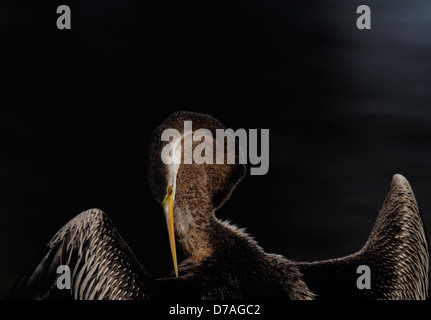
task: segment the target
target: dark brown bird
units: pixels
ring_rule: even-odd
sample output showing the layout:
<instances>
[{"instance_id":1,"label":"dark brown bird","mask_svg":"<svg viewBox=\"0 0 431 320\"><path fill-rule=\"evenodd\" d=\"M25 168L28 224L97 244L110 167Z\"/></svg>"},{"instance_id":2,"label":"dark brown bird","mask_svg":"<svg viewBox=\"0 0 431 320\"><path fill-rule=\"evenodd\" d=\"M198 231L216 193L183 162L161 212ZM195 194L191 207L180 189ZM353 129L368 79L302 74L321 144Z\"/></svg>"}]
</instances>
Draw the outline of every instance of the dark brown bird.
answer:
<instances>
[{"instance_id":1,"label":"dark brown bird","mask_svg":"<svg viewBox=\"0 0 431 320\"><path fill-rule=\"evenodd\" d=\"M152 133L149 156L149 182L153 197L163 207L167 223L175 276L157 280L142 267L121 237L106 214L97 209L88 210L75 217L60 230L48 244L46 252L17 282L9 295L10 299L44 299L61 298L84 299L163 299L167 298L190 299L317 299L344 298L388 299L425 299L429 297L429 252L424 228L413 193L406 179L400 175L394 175L391 187L370 237L362 250L348 257L311 263L298 263L290 261L279 255L266 253L253 239L242 230L216 218L215 213L231 195L232 191L245 175L245 166L238 163L239 154L237 144L234 152L235 163L213 164L187 164L184 146L189 143L194 151L200 143L184 132L184 121L192 121L194 133L199 129L207 129L208 139L214 147L217 141L209 139L216 136L216 129L224 129L223 125L211 116L188 112L178 112L170 116ZM71 288L60 290L57 285L57 268L61 265L67 265L71 271ZM361 265L369 266L371 274L371 289L359 289L357 285L358 274L356 269ZM163 162L161 154L169 143L171 147L168 156L181 160L181 164ZM179 137L164 141L162 134L168 127L182 133ZM177 266L176 244L183 250L186 259Z\"/></svg>"}]
</instances>

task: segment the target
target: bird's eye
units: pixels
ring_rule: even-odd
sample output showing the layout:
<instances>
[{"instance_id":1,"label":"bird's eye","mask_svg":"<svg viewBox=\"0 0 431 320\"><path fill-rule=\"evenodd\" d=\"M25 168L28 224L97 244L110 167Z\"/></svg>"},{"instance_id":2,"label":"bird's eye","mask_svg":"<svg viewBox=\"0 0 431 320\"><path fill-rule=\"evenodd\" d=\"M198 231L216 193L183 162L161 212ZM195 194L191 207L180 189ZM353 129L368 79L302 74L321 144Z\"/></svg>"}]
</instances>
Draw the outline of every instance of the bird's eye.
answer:
<instances>
[{"instance_id":1,"label":"bird's eye","mask_svg":"<svg viewBox=\"0 0 431 320\"><path fill-rule=\"evenodd\" d=\"M173 188L172 185L169 185L167 189L167 194L168 196L172 196L173 192Z\"/></svg>"}]
</instances>

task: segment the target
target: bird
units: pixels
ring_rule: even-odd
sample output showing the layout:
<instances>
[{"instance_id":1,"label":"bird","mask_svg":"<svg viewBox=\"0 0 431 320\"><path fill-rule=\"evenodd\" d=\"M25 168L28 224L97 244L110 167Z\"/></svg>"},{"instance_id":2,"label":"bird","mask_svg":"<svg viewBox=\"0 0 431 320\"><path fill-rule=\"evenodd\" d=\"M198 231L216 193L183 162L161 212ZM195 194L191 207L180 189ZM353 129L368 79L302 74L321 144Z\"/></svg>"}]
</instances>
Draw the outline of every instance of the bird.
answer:
<instances>
[{"instance_id":1,"label":"bird","mask_svg":"<svg viewBox=\"0 0 431 320\"><path fill-rule=\"evenodd\" d=\"M151 134L148 152L148 181L152 196L162 207L166 220L173 265L173 273L159 279L150 274L137 259L106 213L99 209L90 209L79 214L62 227L49 242L40 256L23 272L9 292L8 299L132 300L188 299L193 300L237 300L258 299L273 300L360 299L428 299L430 294L429 283L429 253L425 229L412 188L405 177L399 174L393 176L391 185L368 240L360 251L346 257L312 262L296 262L278 254L268 253L244 230L227 221L217 218L215 214L231 196L235 188L246 175L246 165L239 163L239 150L237 141L232 151L235 161L231 163L187 163L183 145L189 142L195 151L200 141L184 133L184 121L193 121L193 133L204 128L210 144L216 145L214 137L217 129L226 129L223 125L211 115L187 111L177 111L164 120ZM359 266L367 266L371 279L371 288L358 287ZM59 288L59 266L67 266L70 272L70 287ZM182 161L167 163L161 156L167 145L171 145L168 155ZM179 136L163 139L163 133L170 129L178 130ZM183 252L184 260L177 264L177 248ZM230 154L225 153L225 161Z\"/></svg>"}]
</instances>

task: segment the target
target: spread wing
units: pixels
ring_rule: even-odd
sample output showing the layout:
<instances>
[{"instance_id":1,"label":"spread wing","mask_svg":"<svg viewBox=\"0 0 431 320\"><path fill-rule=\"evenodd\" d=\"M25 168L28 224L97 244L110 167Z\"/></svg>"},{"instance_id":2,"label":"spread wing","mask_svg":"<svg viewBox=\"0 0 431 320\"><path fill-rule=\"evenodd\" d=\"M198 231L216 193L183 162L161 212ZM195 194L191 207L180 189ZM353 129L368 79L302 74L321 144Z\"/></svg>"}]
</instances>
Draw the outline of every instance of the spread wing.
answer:
<instances>
[{"instance_id":1,"label":"spread wing","mask_svg":"<svg viewBox=\"0 0 431 320\"><path fill-rule=\"evenodd\" d=\"M375 225L366 244L359 252L343 258L309 263L300 263L299 267L309 288L322 299L428 299L430 295L429 282L429 253L426 235L415 197L407 180L402 175L394 175L392 184L377 218ZM357 282L367 281L362 276L366 277L366 271L357 268L362 265L369 266L370 284L370 289L365 288L361 284L358 289Z\"/></svg>"},{"instance_id":2,"label":"spread wing","mask_svg":"<svg viewBox=\"0 0 431 320\"><path fill-rule=\"evenodd\" d=\"M140 299L157 298L159 291L154 280L141 266L106 214L98 209L92 209L81 213L59 230L49 243L41 258L29 268L11 291L8 298L13 299L61 299L68 298L77 300L128 299Z\"/></svg>"}]
</instances>

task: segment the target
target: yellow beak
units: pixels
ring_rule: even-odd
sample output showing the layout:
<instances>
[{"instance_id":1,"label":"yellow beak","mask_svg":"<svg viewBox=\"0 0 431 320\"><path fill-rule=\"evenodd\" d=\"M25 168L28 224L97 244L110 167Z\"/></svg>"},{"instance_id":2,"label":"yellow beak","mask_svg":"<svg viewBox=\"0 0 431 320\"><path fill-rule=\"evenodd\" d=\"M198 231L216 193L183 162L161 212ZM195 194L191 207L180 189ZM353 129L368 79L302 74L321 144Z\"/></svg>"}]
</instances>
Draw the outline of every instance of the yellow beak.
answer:
<instances>
[{"instance_id":1,"label":"yellow beak","mask_svg":"<svg viewBox=\"0 0 431 320\"><path fill-rule=\"evenodd\" d=\"M178 277L178 270L175 239L174 228L173 208L174 198L174 191L172 185L169 185L167 194L162 204L167 224L169 239L172 256L173 264L174 266L175 276Z\"/></svg>"}]
</instances>

